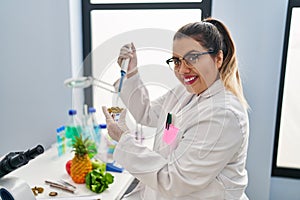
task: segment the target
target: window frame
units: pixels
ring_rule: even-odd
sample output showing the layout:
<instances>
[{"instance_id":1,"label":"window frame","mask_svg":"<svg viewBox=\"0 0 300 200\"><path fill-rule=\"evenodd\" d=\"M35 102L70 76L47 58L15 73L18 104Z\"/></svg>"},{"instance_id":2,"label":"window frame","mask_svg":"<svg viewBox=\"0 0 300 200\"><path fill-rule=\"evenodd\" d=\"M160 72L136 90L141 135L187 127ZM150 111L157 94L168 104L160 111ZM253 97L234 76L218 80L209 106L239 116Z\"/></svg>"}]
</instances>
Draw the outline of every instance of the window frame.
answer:
<instances>
[{"instance_id":1,"label":"window frame","mask_svg":"<svg viewBox=\"0 0 300 200\"><path fill-rule=\"evenodd\" d=\"M300 177L300 169L291 168L285 167L278 167L277 164L278 148L280 132L280 127L282 108L283 97L284 91L284 87L286 68L287 59L289 42L290 32L291 20L292 12L293 8L300 7L300 0L289 0L286 21L285 33L284 40L282 58L281 68L280 81L278 97L277 109L276 124L275 130L274 147L273 152L272 171L271 175L275 177L280 177L295 178L299 179Z\"/></svg>"},{"instance_id":2,"label":"window frame","mask_svg":"<svg viewBox=\"0 0 300 200\"><path fill-rule=\"evenodd\" d=\"M203 19L207 17L211 16L212 0L203 0L200 2L185 2L163 3L113 3L111 4L103 3L94 4L90 3L90 0L82 0L82 24L83 46L82 44L83 50L83 76L92 76L92 64L91 57L87 55L89 55L91 51L92 47L92 43L91 32L92 29L91 24L91 11L96 10L131 10L152 9L201 9L201 18ZM84 89L84 103L89 106L93 106L93 88L89 87Z\"/></svg>"}]
</instances>

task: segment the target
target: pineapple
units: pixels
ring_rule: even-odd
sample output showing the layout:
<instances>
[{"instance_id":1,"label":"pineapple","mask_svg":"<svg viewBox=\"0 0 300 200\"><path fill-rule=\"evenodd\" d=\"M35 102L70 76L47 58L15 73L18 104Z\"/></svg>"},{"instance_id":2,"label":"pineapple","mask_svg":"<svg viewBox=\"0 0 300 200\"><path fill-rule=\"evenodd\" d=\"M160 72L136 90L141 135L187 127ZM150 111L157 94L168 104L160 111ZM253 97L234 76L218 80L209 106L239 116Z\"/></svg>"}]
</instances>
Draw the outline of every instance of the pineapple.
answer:
<instances>
[{"instance_id":1,"label":"pineapple","mask_svg":"<svg viewBox=\"0 0 300 200\"><path fill-rule=\"evenodd\" d=\"M93 148L90 148L94 146L94 143L87 138L83 139L81 135L80 136L75 138L72 145L73 149L72 151L75 152L75 155L73 159L72 158L72 163L70 171L71 171L71 176L72 180L76 183L85 183L85 178L87 174L91 171L92 171L92 163L90 159L89 154L94 152L97 149Z\"/></svg>"}]
</instances>

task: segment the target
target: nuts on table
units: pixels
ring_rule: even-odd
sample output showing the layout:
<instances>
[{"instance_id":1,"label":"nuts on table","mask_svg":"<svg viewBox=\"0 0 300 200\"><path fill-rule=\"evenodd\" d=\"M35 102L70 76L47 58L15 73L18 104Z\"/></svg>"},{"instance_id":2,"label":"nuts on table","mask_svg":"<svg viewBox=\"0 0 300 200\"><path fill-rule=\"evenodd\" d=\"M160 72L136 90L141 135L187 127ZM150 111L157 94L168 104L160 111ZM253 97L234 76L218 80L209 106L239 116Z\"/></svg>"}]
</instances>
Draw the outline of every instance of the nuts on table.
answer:
<instances>
[{"instance_id":1,"label":"nuts on table","mask_svg":"<svg viewBox=\"0 0 300 200\"><path fill-rule=\"evenodd\" d=\"M59 194L56 192L51 192L50 191L49 196L57 196Z\"/></svg>"},{"instance_id":2,"label":"nuts on table","mask_svg":"<svg viewBox=\"0 0 300 200\"><path fill-rule=\"evenodd\" d=\"M32 188L31 189L35 196L36 196L40 193L43 193L44 192L44 188L35 186L36 187Z\"/></svg>"}]
</instances>

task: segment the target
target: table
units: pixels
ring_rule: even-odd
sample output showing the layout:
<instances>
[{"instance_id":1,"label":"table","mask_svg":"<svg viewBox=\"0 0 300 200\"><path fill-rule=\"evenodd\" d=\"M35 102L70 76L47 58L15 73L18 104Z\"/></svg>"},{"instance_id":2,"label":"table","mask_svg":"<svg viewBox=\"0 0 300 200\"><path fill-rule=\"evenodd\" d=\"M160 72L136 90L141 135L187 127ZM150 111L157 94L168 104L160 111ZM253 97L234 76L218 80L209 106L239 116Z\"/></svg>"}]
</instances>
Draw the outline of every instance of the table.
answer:
<instances>
[{"instance_id":1,"label":"table","mask_svg":"<svg viewBox=\"0 0 300 200\"><path fill-rule=\"evenodd\" d=\"M52 144L52 147L39 156L32 160L26 165L6 175L8 177L10 176L17 177L25 181L32 188L36 186L44 188L44 192L35 197L40 200L53 199L61 199L59 200L68 199L88 199L115 200L120 199L123 195L128 187L131 183L133 181L134 177L126 171L122 173L118 173L110 172L114 177L114 182L110 184L108 189L102 193L98 194L94 193L85 187L85 184L75 184L67 173L65 169L65 165L67 161L73 158L73 155L70 153L65 154L58 158L56 146ZM75 194L69 193L62 190L53 188L46 184L45 180L56 182L61 179L64 179L70 183L76 185L77 188ZM55 198L48 195L50 191L55 191L59 193Z\"/></svg>"}]
</instances>

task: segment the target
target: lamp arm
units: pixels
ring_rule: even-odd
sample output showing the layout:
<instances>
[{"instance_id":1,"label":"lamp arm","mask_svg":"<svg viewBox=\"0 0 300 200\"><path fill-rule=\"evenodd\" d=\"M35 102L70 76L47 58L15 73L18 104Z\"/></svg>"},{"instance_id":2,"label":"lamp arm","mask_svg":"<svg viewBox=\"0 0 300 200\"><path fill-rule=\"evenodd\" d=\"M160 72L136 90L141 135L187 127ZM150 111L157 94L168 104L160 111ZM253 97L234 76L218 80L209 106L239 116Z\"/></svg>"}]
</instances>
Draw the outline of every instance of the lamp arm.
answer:
<instances>
[{"instance_id":1,"label":"lamp arm","mask_svg":"<svg viewBox=\"0 0 300 200\"><path fill-rule=\"evenodd\" d=\"M93 82L92 86L93 85L97 87L101 88L112 93L117 93L117 92L111 89L109 89L105 87L100 85L100 83L110 87L114 89L114 86L108 83L92 77Z\"/></svg>"},{"instance_id":2,"label":"lamp arm","mask_svg":"<svg viewBox=\"0 0 300 200\"><path fill-rule=\"evenodd\" d=\"M105 84L106 85L114 88L114 86L109 83L103 81L99 79L97 79L93 77L91 77L94 82L99 82L97 83Z\"/></svg>"}]
</instances>

